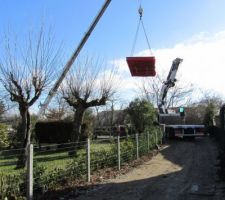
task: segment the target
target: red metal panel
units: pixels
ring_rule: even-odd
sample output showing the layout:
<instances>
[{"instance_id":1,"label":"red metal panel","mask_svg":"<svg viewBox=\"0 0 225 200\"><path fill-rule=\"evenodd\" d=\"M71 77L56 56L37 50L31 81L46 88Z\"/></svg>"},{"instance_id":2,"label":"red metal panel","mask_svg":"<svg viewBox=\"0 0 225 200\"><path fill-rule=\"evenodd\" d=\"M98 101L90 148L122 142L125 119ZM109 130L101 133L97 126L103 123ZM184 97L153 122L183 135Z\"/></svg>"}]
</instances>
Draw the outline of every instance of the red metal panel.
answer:
<instances>
[{"instance_id":1,"label":"red metal panel","mask_svg":"<svg viewBox=\"0 0 225 200\"><path fill-rule=\"evenodd\" d=\"M155 57L127 57L126 59L132 76L145 76L143 77L150 76L154 76L156 75L155 68Z\"/></svg>"}]
</instances>

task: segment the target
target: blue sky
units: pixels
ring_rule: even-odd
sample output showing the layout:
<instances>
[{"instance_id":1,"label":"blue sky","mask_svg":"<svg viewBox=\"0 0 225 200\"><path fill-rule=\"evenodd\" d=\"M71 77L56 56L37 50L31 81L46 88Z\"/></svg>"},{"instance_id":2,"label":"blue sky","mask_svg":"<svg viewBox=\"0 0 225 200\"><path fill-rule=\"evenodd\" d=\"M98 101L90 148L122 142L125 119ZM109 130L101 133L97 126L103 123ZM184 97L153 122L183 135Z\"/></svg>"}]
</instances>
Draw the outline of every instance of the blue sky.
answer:
<instances>
[{"instance_id":1,"label":"blue sky","mask_svg":"<svg viewBox=\"0 0 225 200\"><path fill-rule=\"evenodd\" d=\"M40 0L36 1L32 0L19 0L21 1L9 0L5 1L1 0L0 14L1 12L0 24L1 30L7 29L8 26L12 27L16 34L21 34L25 32L30 28L34 28L43 21L48 25L50 24L53 28L58 41L63 43L68 52L72 51L79 41L104 1L100 0ZM224 13L225 4L224 0L167 0L142 0L142 5L144 9L144 16L143 18L150 42L153 49L171 47L175 44L188 38L197 33L204 32L215 33L221 30L225 29L225 11ZM95 30L89 41L85 46L85 50L109 57L122 57L130 54L132 44L138 20L137 8L138 10L139 0L112 0L111 4ZM145 39L141 34L138 40L137 51L147 47Z\"/></svg>"},{"instance_id":2,"label":"blue sky","mask_svg":"<svg viewBox=\"0 0 225 200\"><path fill-rule=\"evenodd\" d=\"M158 64L157 68L168 71L173 58L177 57L179 53L185 58L182 74L185 81L191 81L199 87L214 89L224 94L220 87L223 80L220 72L225 64L224 56L220 53L225 50L223 49L225 36L224 32L225 28L225 0L141 0L144 11L143 18L153 52L156 56ZM30 29L35 29L44 21L46 26L52 25L54 31L56 40L59 44L63 43L63 47L66 58L70 56L105 0L35 0L22 0L18 1L14 0L0 0L1 3L0 10L1 15L0 20L0 38L4 31L9 28L13 30L16 35L21 36ZM125 57L130 55L132 44L138 21L138 15L137 11L140 0L112 0L112 1L84 48L83 52L100 56L107 60L115 60L121 63L121 68L125 67L124 62ZM212 75L210 68L205 60L209 55L214 54L213 60L208 63L213 63L214 60L218 60L217 52L219 52L219 60L217 64L217 74L215 73L213 77L218 83L212 80L212 85L209 80ZM146 41L140 31L136 47L136 53L144 52L147 47ZM202 68L209 75L202 79ZM193 76L193 72L197 67L199 75ZM134 79L130 79L126 81L128 85ZM196 52L195 56L190 52ZM220 79L216 77L220 75ZM204 64L201 65L202 60Z\"/></svg>"}]
</instances>

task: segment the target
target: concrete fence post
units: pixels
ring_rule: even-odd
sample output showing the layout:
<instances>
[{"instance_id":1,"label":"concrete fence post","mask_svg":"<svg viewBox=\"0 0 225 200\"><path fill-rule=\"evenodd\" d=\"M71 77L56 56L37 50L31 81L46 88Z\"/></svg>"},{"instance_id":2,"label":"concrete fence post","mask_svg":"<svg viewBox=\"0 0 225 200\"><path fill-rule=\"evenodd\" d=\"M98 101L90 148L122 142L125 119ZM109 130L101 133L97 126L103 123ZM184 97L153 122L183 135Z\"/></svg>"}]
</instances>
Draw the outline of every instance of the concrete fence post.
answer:
<instances>
[{"instance_id":1,"label":"concrete fence post","mask_svg":"<svg viewBox=\"0 0 225 200\"><path fill-rule=\"evenodd\" d=\"M118 160L118 170L122 169L121 168L121 163L120 150L120 136L117 136L117 144L118 156L117 154Z\"/></svg>"},{"instance_id":2,"label":"concrete fence post","mask_svg":"<svg viewBox=\"0 0 225 200\"><path fill-rule=\"evenodd\" d=\"M91 139L87 138L86 151L86 160L87 174L87 182L90 182L91 179L90 174L91 174L90 169L90 140Z\"/></svg>"},{"instance_id":3,"label":"concrete fence post","mask_svg":"<svg viewBox=\"0 0 225 200\"><path fill-rule=\"evenodd\" d=\"M158 143L158 140L157 131L154 131L155 135L154 133L155 137L155 145L159 144Z\"/></svg>"},{"instance_id":4,"label":"concrete fence post","mask_svg":"<svg viewBox=\"0 0 225 200\"><path fill-rule=\"evenodd\" d=\"M138 134L136 134L136 151L137 159L139 159L139 141Z\"/></svg>"},{"instance_id":5,"label":"concrete fence post","mask_svg":"<svg viewBox=\"0 0 225 200\"><path fill-rule=\"evenodd\" d=\"M163 144L166 140L167 137L166 132L166 128L165 124L160 124L161 128L163 134L161 138L161 144Z\"/></svg>"},{"instance_id":6,"label":"concrete fence post","mask_svg":"<svg viewBox=\"0 0 225 200\"><path fill-rule=\"evenodd\" d=\"M33 144L29 144L28 149L28 153L27 168L27 199L29 200L33 200Z\"/></svg>"}]
</instances>

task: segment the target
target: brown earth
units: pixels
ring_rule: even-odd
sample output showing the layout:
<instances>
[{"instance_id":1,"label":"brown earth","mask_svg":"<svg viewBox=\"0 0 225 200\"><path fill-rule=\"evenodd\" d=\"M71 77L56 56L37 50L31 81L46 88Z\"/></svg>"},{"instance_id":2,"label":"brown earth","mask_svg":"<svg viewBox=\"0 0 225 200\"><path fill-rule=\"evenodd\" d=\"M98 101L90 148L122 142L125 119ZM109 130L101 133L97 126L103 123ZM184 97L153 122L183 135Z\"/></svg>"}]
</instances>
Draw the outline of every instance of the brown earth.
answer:
<instances>
[{"instance_id":1,"label":"brown earth","mask_svg":"<svg viewBox=\"0 0 225 200\"><path fill-rule=\"evenodd\" d=\"M221 185L217 182L218 178L216 174L217 154L217 149L214 143L207 137L203 138L197 138L193 141L183 140L170 141L167 145L162 146L159 153L150 160L132 170L126 174L110 180L93 189L87 191L77 197L70 197L67 199L90 200L159 200L220 200L225 199L222 192Z\"/></svg>"}]
</instances>

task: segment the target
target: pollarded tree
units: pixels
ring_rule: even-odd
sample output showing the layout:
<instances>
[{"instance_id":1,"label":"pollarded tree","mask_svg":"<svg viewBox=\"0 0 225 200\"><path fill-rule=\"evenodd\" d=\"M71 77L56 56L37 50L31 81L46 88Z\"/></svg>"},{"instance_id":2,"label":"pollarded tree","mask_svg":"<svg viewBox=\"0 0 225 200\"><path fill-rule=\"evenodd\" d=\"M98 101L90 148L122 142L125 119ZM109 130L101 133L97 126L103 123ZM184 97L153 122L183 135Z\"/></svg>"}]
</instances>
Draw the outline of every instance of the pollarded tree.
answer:
<instances>
[{"instance_id":1,"label":"pollarded tree","mask_svg":"<svg viewBox=\"0 0 225 200\"><path fill-rule=\"evenodd\" d=\"M105 105L107 101L111 98L116 91L116 76L115 70L107 70L101 66L91 58L87 57L80 62L78 61L76 66L74 70L70 72L69 76L66 79L61 89L62 90L62 94L65 100L69 106L73 107L74 111L74 117L73 128L72 141L78 141L81 136L82 132L81 128L82 126L84 113L88 108Z\"/></svg>"},{"instance_id":2,"label":"pollarded tree","mask_svg":"<svg viewBox=\"0 0 225 200\"><path fill-rule=\"evenodd\" d=\"M2 58L0 62L0 80L6 94L8 94L10 100L18 106L19 111L21 118L21 125L20 129L23 136L23 146L26 150L30 141L31 137L30 126L30 108L39 98L43 92L51 83L56 70L54 69L59 67L58 60L59 57L58 50L55 50L53 44L53 39L49 33L47 35L42 26L40 30L36 35L30 33L26 38L19 43L15 40L11 41L10 39L6 38L4 39L5 43L4 47L1 50L2 54ZM24 165L26 160L27 151L25 151L25 154L21 163Z\"/></svg>"}]
</instances>

